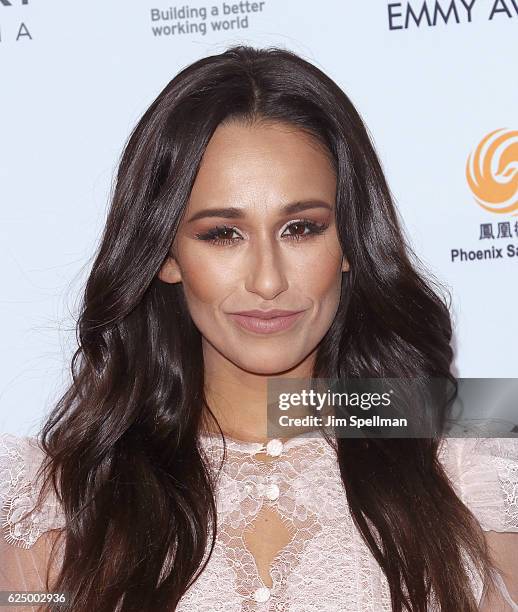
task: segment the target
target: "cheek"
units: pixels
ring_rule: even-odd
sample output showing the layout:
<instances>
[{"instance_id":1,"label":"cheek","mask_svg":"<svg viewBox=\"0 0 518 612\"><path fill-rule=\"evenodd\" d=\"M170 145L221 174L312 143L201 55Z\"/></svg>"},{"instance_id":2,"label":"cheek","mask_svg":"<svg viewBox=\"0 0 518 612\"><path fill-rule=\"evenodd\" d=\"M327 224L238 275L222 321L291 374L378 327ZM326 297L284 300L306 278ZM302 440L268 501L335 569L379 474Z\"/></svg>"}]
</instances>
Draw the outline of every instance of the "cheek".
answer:
<instances>
[{"instance_id":1,"label":"cheek","mask_svg":"<svg viewBox=\"0 0 518 612\"><path fill-rule=\"evenodd\" d=\"M192 249L182 260L182 284L189 306L194 309L198 306L209 306L218 304L228 292L233 274L232 269L216 256L207 256L206 251L202 252L198 249Z\"/></svg>"},{"instance_id":2,"label":"cheek","mask_svg":"<svg viewBox=\"0 0 518 612\"><path fill-rule=\"evenodd\" d=\"M327 241L312 252L307 252L302 255L297 263L297 283L299 287L304 289L306 293L316 299L334 295L337 291L339 292L342 275L341 270L342 255L337 242L331 241Z\"/></svg>"},{"instance_id":3,"label":"cheek","mask_svg":"<svg viewBox=\"0 0 518 612\"><path fill-rule=\"evenodd\" d=\"M342 274L340 269L335 266L323 268L325 267L314 266L313 270L305 276L305 280L306 284L302 287L302 291L307 294L314 304L314 333L321 334L322 326L326 329L329 326L336 313L338 307L341 291Z\"/></svg>"}]
</instances>

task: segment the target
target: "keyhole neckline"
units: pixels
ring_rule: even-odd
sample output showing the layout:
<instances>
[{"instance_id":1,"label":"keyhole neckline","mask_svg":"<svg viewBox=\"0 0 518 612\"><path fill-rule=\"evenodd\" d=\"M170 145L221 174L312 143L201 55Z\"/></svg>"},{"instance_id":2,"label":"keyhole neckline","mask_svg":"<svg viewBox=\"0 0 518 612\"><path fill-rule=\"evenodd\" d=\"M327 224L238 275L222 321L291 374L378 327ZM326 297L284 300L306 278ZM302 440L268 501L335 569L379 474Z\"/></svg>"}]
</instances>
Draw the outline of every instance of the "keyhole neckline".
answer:
<instances>
[{"instance_id":1,"label":"keyhole neckline","mask_svg":"<svg viewBox=\"0 0 518 612\"><path fill-rule=\"evenodd\" d=\"M298 446L312 440L317 440L321 442L327 442L323 434L319 429L315 429L288 438L276 437L271 437L265 442L242 440L224 433L224 437L226 442L227 448L253 454L256 454L262 451L266 452L267 443L273 440L280 440L282 443L282 454L290 448ZM220 433L202 431L199 438L203 441L209 441L223 447L223 441Z\"/></svg>"}]
</instances>

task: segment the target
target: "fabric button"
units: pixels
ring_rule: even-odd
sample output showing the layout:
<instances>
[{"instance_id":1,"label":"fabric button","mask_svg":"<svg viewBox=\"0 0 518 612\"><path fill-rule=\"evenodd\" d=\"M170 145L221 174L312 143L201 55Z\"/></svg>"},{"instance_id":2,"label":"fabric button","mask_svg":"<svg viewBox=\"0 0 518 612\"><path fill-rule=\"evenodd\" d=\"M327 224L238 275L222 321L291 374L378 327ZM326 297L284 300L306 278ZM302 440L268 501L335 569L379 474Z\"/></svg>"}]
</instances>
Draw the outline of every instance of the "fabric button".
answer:
<instances>
[{"instance_id":1,"label":"fabric button","mask_svg":"<svg viewBox=\"0 0 518 612\"><path fill-rule=\"evenodd\" d=\"M267 587L261 587L257 589L256 589L253 595L255 601L259 602L263 602L267 601L270 597L270 589Z\"/></svg>"},{"instance_id":2,"label":"fabric button","mask_svg":"<svg viewBox=\"0 0 518 612\"><path fill-rule=\"evenodd\" d=\"M279 496L279 489L278 485L273 483L268 485L267 486L265 490L265 494L268 499L272 500L276 500Z\"/></svg>"},{"instance_id":3,"label":"fabric button","mask_svg":"<svg viewBox=\"0 0 518 612\"><path fill-rule=\"evenodd\" d=\"M268 455L273 456L278 456L282 453L283 447L283 443L281 440L277 439L272 439L267 443L266 447L266 451Z\"/></svg>"}]
</instances>

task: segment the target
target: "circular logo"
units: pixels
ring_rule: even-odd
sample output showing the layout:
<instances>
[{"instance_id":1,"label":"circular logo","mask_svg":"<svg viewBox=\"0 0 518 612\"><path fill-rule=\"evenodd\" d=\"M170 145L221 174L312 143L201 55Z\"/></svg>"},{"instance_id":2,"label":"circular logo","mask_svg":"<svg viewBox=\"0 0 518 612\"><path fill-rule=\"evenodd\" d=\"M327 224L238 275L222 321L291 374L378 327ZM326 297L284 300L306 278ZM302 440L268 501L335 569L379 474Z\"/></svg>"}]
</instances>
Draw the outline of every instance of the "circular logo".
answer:
<instances>
[{"instance_id":1,"label":"circular logo","mask_svg":"<svg viewBox=\"0 0 518 612\"><path fill-rule=\"evenodd\" d=\"M491 212L500 214L518 212L518 131L506 129L497 129L484 137L473 152L469 155L466 166L466 179L475 199L482 208Z\"/></svg>"}]
</instances>

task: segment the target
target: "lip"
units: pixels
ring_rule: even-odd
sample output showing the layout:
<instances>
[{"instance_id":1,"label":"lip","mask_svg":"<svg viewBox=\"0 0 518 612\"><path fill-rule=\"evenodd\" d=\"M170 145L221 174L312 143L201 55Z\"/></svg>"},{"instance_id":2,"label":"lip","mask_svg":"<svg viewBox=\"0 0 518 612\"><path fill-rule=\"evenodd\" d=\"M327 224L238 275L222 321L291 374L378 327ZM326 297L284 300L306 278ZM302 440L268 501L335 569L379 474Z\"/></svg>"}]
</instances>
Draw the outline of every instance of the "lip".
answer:
<instances>
[{"instance_id":1,"label":"lip","mask_svg":"<svg viewBox=\"0 0 518 612\"><path fill-rule=\"evenodd\" d=\"M253 311L245 311L237 313L230 313L229 316L241 327L248 331L263 334L269 334L289 329L295 322L301 318L305 311L284 311L280 310L260 311L257 310Z\"/></svg>"},{"instance_id":2,"label":"lip","mask_svg":"<svg viewBox=\"0 0 518 612\"><path fill-rule=\"evenodd\" d=\"M286 310L280 309L261 310L259 309L253 309L255 310L239 311L231 314L240 315L263 319L268 319L276 317L284 317L292 315L303 311Z\"/></svg>"}]
</instances>

